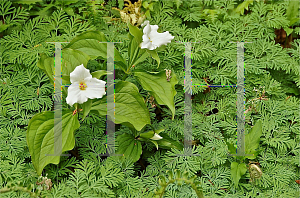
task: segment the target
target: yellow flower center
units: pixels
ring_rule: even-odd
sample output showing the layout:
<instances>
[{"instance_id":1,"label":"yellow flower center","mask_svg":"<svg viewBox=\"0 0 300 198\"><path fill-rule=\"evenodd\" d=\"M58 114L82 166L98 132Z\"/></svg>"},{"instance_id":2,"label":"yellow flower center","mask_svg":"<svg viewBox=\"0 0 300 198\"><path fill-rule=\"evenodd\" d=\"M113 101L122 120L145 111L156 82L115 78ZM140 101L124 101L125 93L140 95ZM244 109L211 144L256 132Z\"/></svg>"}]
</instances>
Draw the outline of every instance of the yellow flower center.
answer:
<instances>
[{"instance_id":1,"label":"yellow flower center","mask_svg":"<svg viewBox=\"0 0 300 198\"><path fill-rule=\"evenodd\" d=\"M84 83L82 81L79 85L80 90L85 90L87 87L88 86Z\"/></svg>"}]
</instances>

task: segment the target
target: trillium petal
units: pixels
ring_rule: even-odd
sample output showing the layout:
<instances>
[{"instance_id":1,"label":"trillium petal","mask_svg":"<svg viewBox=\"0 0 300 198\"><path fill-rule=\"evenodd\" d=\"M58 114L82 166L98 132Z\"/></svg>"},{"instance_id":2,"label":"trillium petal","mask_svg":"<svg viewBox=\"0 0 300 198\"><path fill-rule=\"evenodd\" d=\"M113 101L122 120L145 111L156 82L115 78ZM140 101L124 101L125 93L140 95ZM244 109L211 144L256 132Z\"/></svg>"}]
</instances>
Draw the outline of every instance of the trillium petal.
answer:
<instances>
[{"instance_id":1,"label":"trillium petal","mask_svg":"<svg viewBox=\"0 0 300 198\"><path fill-rule=\"evenodd\" d=\"M95 78L92 78L85 81L85 82L87 86L86 90L84 90L85 92L85 96L91 99L97 98L101 98L106 94L105 90L105 86L106 82Z\"/></svg>"},{"instance_id":2,"label":"trillium petal","mask_svg":"<svg viewBox=\"0 0 300 198\"><path fill-rule=\"evenodd\" d=\"M73 83L75 84L71 84L68 89L68 95L66 99L68 105L69 104L71 106L76 103L82 104L82 103L86 102L88 98L84 95L84 91L80 90L79 85L79 83Z\"/></svg>"},{"instance_id":3,"label":"trillium petal","mask_svg":"<svg viewBox=\"0 0 300 198\"><path fill-rule=\"evenodd\" d=\"M144 35L142 36L143 42L150 42L150 37L148 35Z\"/></svg>"},{"instance_id":4,"label":"trillium petal","mask_svg":"<svg viewBox=\"0 0 300 198\"><path fill-rule=\"evenodd\" d=\"M82 81L86 78L88 77L92 78L92 75L91 75L89 70L85 68L83 64L82 64L78 66L74 69L74 71L70 73L70 80L72 84L76 82L78 82Z\"/></svg>"},{"instance_id":5,"label":"trillium petal","mask_svg":"<svg viewBox=\"0 0 300 198\"><path fill-rule=\"evenodd\" d=\"M144 21L141 25L143 28L144 26L149 24L149 20Z\"/></svg>"},{"instance_id":6,"label":"trillium petal","mask_svg":"<svg viewBox=\"0 0 300 198\"><path fill-rule=\"evenodd\" d=\"M143 30L144 35L143 36L143 41L141 44L141 49L146 48L150 50L153 50L161 46L162 45L166 45L166 44L171 42L172 39L174 39L174 35L173 37L168 31L163 33L158 33L157 31L159 27L157 26L159 25L151 25L150 26L149 21L145 21L142 25L143 26L145 26Z\"/></svg>"},{"instance_id":7,"label":"trillium petal","mask_svg":"<svg viewBox=\"0 0 300 198\"><path fill-rule=\"evenodd\" d=\"M142 42L141 45L141 49L147 48L147 49L151 50L155 49L151 42Z\"/></svg>"},{"instance_id":8,"label":"trillium petal","mask_svg":"<svg viewBox=\"0 0 300 198\"><path fill-rule=\"evenodd\" d=\"M159 25L150 25L151 31L152 32L153 31L157 31L159 27L157 26Z\"/></svg>"},{"instance_id":9,"label":"trillium petal","mask_svg":"<svg viewBox=\"0 0 300 198\"><path fill-rule=\"evenodd\" d=\"M152 42L152 43L155 47L159 47L163 45L166 45L167 43L171 43L171 40L175 37L170 34L169 33L168 31L163 33L160 33L151 31L150 35L150 39Z\"/></svg>"},{"instance_id":10,"label":"trillium petal","mask_svg":"<svg viewBox=\"0 0 300 198\"><path fill-rule=\"evenodd\" d=\"M150 21L146 21L142 24L146 24L145 28L144 26L143 33L147 35L151 32L151 28L149 22ZM146 23L146 22L147 22L148 23Z\"/></svg>"},{"instance_id":11,"label":"trillium petal","mask_svg":"<svg viewBox=\"0 0 300 198\"><path fill-rule=\"evenodd\" d=\"M143 37L143 42L141 44L141 49L148 48L149 49L152 44L151 44L150 40L147 35L143 35L142 39Z\"/></svg>"}]
</instances>

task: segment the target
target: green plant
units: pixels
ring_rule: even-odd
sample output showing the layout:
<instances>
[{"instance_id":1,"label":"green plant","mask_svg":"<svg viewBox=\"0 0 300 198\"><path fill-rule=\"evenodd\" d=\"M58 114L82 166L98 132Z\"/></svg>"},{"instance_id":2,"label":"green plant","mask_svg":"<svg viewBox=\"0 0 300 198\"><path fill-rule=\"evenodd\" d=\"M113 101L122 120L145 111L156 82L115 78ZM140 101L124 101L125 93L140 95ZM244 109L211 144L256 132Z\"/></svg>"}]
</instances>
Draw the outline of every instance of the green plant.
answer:
<instances>
[{"instance_id":1,"label":"green plant","mask_svg":"<svg viewBox=\"0 0 300 198\"><path fill-rule=\"evenodd\" d=\"M0 33L0 189L1 197L29 197L34 194L40 197L155 197L158 190L163 189L163 197L198 197L197 193L190 184L183 182L181 186L175 180L164 188L159 183L160 175L167 177L166 172L176 170L195 178L197 192L202 191L204 197L299 197L299 192L299 111L299 15L296 1L271 0L257 1L224 0L178 1L142 1L140 17L145 12L151 24L158 24L158 33L167 31L176 38L164 48L155 49L155 53L136 47L141 30L123 22L118 11L112 8L124 9L124 1L78 1L73 3L43 0L19 1L1 1L5 15L0 17L1 21L10 19L10 26ZM51 120L54 108L52 69L55 49L48 41L71 42L70 44L62 44L63 62L69 69L63 71L63 83L69 83L69 73L82 62L94 77L107 81L107 46L98 41L116 42L114 48L116 101L120 101L122 91L135 102L130 107L141 107L146 116L119 117L115 122L116 151L129 157L105 156L107 151L106 120L106 98L88 100L86 104L71 107L65 102L67 88L63 89L62 107L65 113L64 122L68 127L67 118L81 126L70 133L69 147L63 152L72 156L60 156L58 164L48 163L39 176L35 168L39 157L32 157L26 141L26 134L30 120L37 122L35 115L43 115ZM236 46L235 41L247 41L244 46L245 76L245 134L258 134L256 138L245 137L248 151L252 148L255 159L228 156L230 149L235 155L236 129L236 87L212 87L207 85L236 84ZM173 41L199 43L192 43L192 98L192 153L197 156L184 156L185 120L185 46ZM155 91L160 84L173 91L173 102ZM53 183L50 190L40 179L46 176ZM162 79L156 84L147 83L149 79ZM261 130L253 130L257 123L261 123ZM116 102L116 118L119 109ZM86 40L96 45L91 47ZM74 15L67 13L67 7ZM78 113L71 116L76 108Z\"/></svg>"}]
</instances>

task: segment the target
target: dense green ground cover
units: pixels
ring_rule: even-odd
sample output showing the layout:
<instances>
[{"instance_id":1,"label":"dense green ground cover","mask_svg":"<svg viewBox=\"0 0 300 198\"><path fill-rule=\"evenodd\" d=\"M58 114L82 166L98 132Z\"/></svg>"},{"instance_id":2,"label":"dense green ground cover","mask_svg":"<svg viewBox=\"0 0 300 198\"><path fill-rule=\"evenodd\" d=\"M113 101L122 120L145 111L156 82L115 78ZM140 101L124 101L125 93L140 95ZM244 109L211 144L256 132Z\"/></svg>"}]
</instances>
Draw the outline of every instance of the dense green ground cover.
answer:
<instances>
[{"instance_id":1,"label":"dense green ground cover","mask_svg":"<svg viewBox=\"0 0 300 198\"><path fill-rule=\"evenodd\" d=\"M79 0L0 0L0 197L155 197L233 197L300 197L299 186L299 158L300 124L299 120L300 52L299 1L248 0L244 1L232 0L146 0L129 6L127 1ZM141 23L145 20L149 20L151 25L159 25L159 32L169 32L175 38L163 48L156 50L158 57L151 54L134 67L128 64L130 71L164 72L165 69L172 70L170 85L176 90L176 95L171 97L175 104L160 103L153 92L149 92L133 73L124 73L120 65L115 68L115 83L123 84L125 80L138 88L139 95L144 101L151 123L143 128L143 132L153 130L165 129L159 134L165 137L169 137L171 145L164 147L161 142L157 148L153 142L136 140L142 147L142 155L133 155L137 159L97 156L106 153L106 118L99 115L99 111L90 111L84 120L79 119L80 127L75 130L75 148L64 153L72 155L61 157L59 164L49 164L42 170L42 176L52 180L44 180L43 185L33 164L26 137L29 121L37 114L44 111L54 111L54 88L50 78L37 64L43 54L48 57L54 57L54 45L45 42L53 41L58 42L71 41L75 38L81 38L86 31L101 31L107 41L124 43L115 44L115 48L126 61L130 61L133 53L128 52L128 46L132 44L133 35L129 36L129 26L138 28L142 31ZM253 136L248 135L248 143L256 149L256 154L254 159L227 156L236 141L236 88L228 87L212 87L196 86L192 88L192 105L193 153L201 156L176 156L183 153L184 125L184 67L185 47L174 41L189 42L201 42L192 45L192 84L237 84L237 46L229 42L245 41L253 43L245 43L245 104L246 134L250 133L252 127L261 121L261 126L253 129ZM122 137L137 137L139 131L122 123L116 125L116 149L121 150ZM92 72L107 69L107 59L101 55L91 58L90 53L86 67ZM66 95L64 92L62 108L75 110L66 103ZM75 115L82 118L84 112L80 112ZM63 49L67 49L69 44L62 44ZM106 74L100 77L106 82ZM127 25L125 20L129 20L132 25ZM175 115L171 110L174 105Z\"/></svg>"}]
</instances>

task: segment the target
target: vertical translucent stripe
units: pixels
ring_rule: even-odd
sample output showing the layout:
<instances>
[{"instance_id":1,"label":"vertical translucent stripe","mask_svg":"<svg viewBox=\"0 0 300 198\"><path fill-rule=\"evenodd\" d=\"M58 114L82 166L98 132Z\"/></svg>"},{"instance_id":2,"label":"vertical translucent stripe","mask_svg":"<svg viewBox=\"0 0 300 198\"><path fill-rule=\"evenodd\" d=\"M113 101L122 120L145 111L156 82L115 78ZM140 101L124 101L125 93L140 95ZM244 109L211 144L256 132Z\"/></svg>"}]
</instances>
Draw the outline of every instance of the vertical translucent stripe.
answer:
<instances>
[{"instance_id":1,"label":"vertical translucent stripe","mask_svg":"<svg viewBox=\"0 0 300 198\"><path fill-rule=\"evenodd\" d=\"M61 43L57 42L55 42L55 57L54 74L55 78L54 83L55 81L54 106L54 156L60 156L62 152L62 103L61 98L62 94L61 89L62 82L61 75L61 63L62 59L61 54Z\"/></svg>"},{"instance_id":2,"label":"vertical translucent stripe","mask_svg":"<svg viewBox=\"0 0 300 198\"><path fill-rule=\"evenodd\" d=\"M114 73L114 43L112 42L107 42L107 93L107 142L107 148L109 155L114 155L115 153L115 122L115 96L114 98L115 94ZM112 121L109 120L108 117L112 118ZM113 74L108 74L111 73Z\"/></svg>"},{"instance_id":3,"label":"vertical translucent stripe","mask_svg":"<svg viewBox=\"0 0 300 198\"><path fill-rule=\"evenodd\" d=\"M184 104L185 102L184 113L185 111L184 118L184 155L192 155L192 148L191 144L192 138L192 99L191 101L192 90L191 85L192 87L191 72L191 44L192 43L189 42L185 43L185 77L184 81L185 99Z\"/></svg>"},{"instance_id":4,"label":"vertical translucent stripe","mask_svg":"<svg viewBox=\"0 0 300 198\"><path fill-rule=\"evenodd\" d=\"M244 43L242 42L238 42L237 45L237 155L240 156L244 156L245 154L245 117L244 113L245 109L245 101L244 97L245 91L245 86L244 82L245 78L244 73Z\"/></svg>"}]
</instances>

